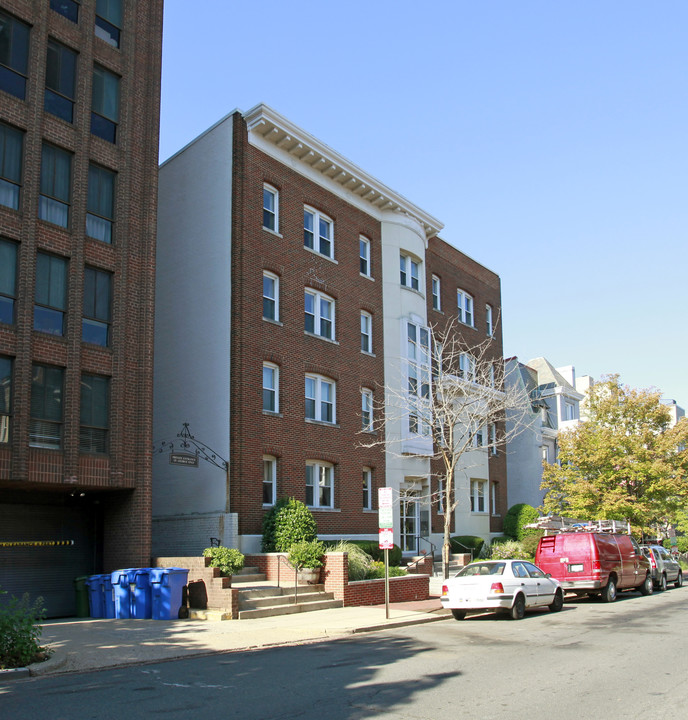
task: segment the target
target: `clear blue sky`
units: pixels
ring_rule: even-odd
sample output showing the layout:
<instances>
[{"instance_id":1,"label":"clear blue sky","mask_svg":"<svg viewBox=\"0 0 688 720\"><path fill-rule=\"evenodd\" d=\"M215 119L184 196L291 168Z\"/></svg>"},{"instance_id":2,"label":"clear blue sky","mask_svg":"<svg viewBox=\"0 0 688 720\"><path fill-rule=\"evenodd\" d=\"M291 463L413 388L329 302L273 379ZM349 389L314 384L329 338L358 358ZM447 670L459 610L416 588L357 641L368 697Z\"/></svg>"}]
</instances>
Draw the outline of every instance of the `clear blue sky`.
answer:
<instances>
[{"instance_id":1,"label":"clear blue sky","mask_svg":"<svg viewBox=\"0 0 688 720\"><path fill-rule=\"evenodd\" d=\"M557 366L573 364L578 374L620 373L622 381L636 388L655 387L688 408L686 274L688 254L688 1L584 0L553 2L548 0L326 1L165 0L160 160L164 160L233 109L247 110L262 101L445 223L441 237L502 276L504 354L524 360L543 355Z\"/></svg>"}]
</instances>

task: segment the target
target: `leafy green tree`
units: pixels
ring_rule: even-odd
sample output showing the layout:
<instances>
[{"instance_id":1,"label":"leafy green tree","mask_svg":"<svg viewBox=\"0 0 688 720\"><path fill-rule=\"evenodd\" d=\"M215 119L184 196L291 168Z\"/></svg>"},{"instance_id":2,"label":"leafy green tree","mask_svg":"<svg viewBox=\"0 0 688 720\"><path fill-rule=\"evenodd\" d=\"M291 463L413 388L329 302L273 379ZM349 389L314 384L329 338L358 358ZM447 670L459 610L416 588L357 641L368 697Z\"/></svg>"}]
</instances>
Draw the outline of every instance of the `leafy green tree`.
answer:
<instances>
[{"instance_id":1,"label":"leafy green tree","mask_svg":"<svg viewBox=\"0 0 688 720\"><path fill-rule=\"evenodd\" d=\"M677 520L688 499L688 420L683 419L671 427L669 411L660 401L660 394L652 390L636 390L620 384L618 375L605 378L590 389L586 398L587 419L573 429L561 432L559 436L559 464L544 464L542 488L546 491L543 507L545 512L570 516L583 520L606 519L629 520L634 527L646 530Z\"/></svg>"}]
</instances>

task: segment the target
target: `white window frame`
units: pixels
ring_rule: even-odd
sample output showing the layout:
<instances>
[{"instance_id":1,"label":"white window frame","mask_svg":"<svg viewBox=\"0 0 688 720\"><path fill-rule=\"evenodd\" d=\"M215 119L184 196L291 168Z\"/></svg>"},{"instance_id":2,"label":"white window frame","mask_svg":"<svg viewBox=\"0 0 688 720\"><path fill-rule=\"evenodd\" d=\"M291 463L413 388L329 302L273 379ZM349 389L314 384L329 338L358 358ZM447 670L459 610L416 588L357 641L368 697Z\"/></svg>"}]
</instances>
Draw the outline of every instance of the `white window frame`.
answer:
<instances>
[{"instance_id":1,"label":"white window frame","mask_svg":"<svg viewBox=\"0 0 688 720\"><path fill-rule=\"evenodd\" d=\"M432 305L433 309L437 311L441 311L441 281L438 276L433 274L432 277Z\"/></svg>"},{"instance_id":2,"label":"white window frame","mask_svg":"<svg viewBox=\"0 0 688 720\"><path fill-rule=\"evenodd\" d=\"M496 424L492 422L489 426L489 437L490 453L495 456L498 454L497 441Z\"/></svg>"},{"instance_id":3,"label":"white window frame","mask_svg":"<svg viewBox=\"0 0 688 720\"><path fill-rule=\"evenodd\" d=\"M421 292L421 262L414 257L401 251L400 256L400 284L404 287Z\"/></svg>"},{"instance_id":4,"label":"white window frame","mask_svg":"<svg viewBox=\"0 0 688 720\"><path fill-rule=\"evenodd\" d=\"M372 315L365 311L361 311L360 315L361 321L361 352L369 354L372 354Z\"/></svg>"},{"instance_id":5,"label":"white window frame","mask_svg":"<svg viewBox=\"0 0 688 720\"><path fill-rule=\"evenodd\" d=\"M362 470L362 494L363 510L372 510L372 470L368 467L364 467Z\"/></svg>"},{"instance_id":6,"label":"white window frame","mask_svg":"<svg viewBox=\"0 0 688 720\"><path fill-rule=\"evenodd\" d=\"M457 289L457 297L458 317L460 322L471 327L474 327L475 318L474 315L474 304L473 297L462 289Z\"/></svg>"},{"instance_id":7,"label":"white window frame","mask_svg":"<svg viewBox=\"0 0 688 720\"><path fill-rule=\"evenodd\" d=\"M411 321L406 321L407 386L408 404L408 434L430 437L431 433L431 425L427 418L430 413L431 376L430 357L430 333L428 328Z\"/></svg>"},{"instance_id":8,"label":"white window frame","mask_svg":"<svg viewBox=\"0 0 688 720\"><path fill-rule=\"evenodd\" d=\"M473 382L475 381L476 364L475 358L468 353L464 352L459 354L459 376L465 380Z\"/></svg>"},{"instance_id":9,"label":"white window frame","mask_svg":"<svg viewBox=\"0 0 688 720\"><path fill-rule=\"evenodd\" d=\"M497 492L498 482L491 482L490 485L491 512L492 516L499 516L500 514L497 507Z\"/></svg>"},{"instance_id":10,"label":"white window frame","mask_svg":"<svg viewBox=\"0 0 688 720\"><path fill-rule=\"evenodd\" d=\"M262 408L264 412L276 414L279 413L279 366L273 363L267 362L263 362L263 382L262 386L263 392ZM265 396L266 391L272 393L274 409L266 408ZM266 369L271 375L273 385L266 385Z\"/></svg>"},{"instance_id":11,"label":"white window frame","mask_svg":"<svg viewBox=\"0 0 688 720\"><path fill-rule=\"evenodd\" d=\"M334 260L334 224L333 220L312 207L304 206L304 247L316 253ZM306 224L306 216L312 217L312 228L309 229ZM329 233L324 235L320 232L323 226L327 228ZM326 248L329 252L323 252L323 246L325 242L328 246ZM310 234L310 243L307 239Z\"/></svg>"},{"instance_id":12,"label":"white window frame","mask_svg":"<svg viewBox=\"0 0 688 720\"><path fill-rule=\"evenodd\" d=\"M481 425L477 425L475 431L473 438L473 446L477 448L481 448L485 447L486 443L487 431L486 427Z\"/></svg>"},{"instance_id":13,"label":"white window frame","mask_svg":"<svg viewBox=\"0 0 688 720\"><path fill-rule=\"evenodd\" d=\"M362 428L363 432L373 432L373 424L374 420L373 411L373 391L367 388L361 388L361 406Z\"/></svg>"},{"instance_id":14,"label":"white window frame","mask_svg":"<svg viewBox=\"0 0 688 720\"><path fill-rule=\"evenodd\" d=\"M471 479L470 484L470 499L471 513L480 514L485 514L489 511L486 506L486 502L489 498L486 497L486 480Z\"/></svg>"},{"instance_id":15,"label":"white window frame","mask_svg":"<svg viewBox=\"0 0 688 720\"><path fill-rule=\"evenodd\" d=\"M317 508L334 508L334 467L331 463L315 460L306 460L306 503L308 507ZM323 490L329 491L329 503L323 500ZM308 492L310 486L312 498L308 498ZM316 493L316 486L320 492Z\"/></svg>"},{"instance_id":16,"label":"white window frame","mask_svg":"<svg viewBox=\"0 0 688 720\"><path fill-rule=\"evenodd\" d=\"M369 240L363 236L359 236L359 257L360 263L359 267L361 275L368 278L372 277L371 256L371 244Z\"/></svg>"},{"instance_id":17,"label":"white window frame","mask_svg":"<svg viewBox=\"0 0 688 720\"><path fill-rule=\"evenodd\" d=\"M306 410L305 414L306 420L334 425L336 422L336 382L326 377L315 374L306 374L305 379L305 406ZM313 412L309 415L309 400L313 406ZM326 391L324 392L328 387L331 392L328 400ZM327 419L328 414L327 409L330 410L331 419Z\"/></svg>"},{"instance_id":18,"label":"white window frame","mask_svg":"<svg viewBox=\"0 0 688 720\"><path fill-rule=\"evenodd\" d=\"M493 317L493 310L492 305L486 304L485 309L486 307L486 330L487 336L492 337L494 332Z\"/></svg>"},{"instance_id":19,"label":"white window frame","mask_svg":"<svg viewBox=\"0 0 688 720\"><path fill-rule=\"evenodd\" d=\"M263 458L263 506L266 507L272 506L276 503L277 460L274 456L266 455ZM270 487L271 502L265 502L265 491L266 487Z\"/></svg>"},{"instance_id":20,"label":"white window frame","mask_svg":"<svg viewBox=\"0 0 688 720\"><path fill-rule=\"evenodd\" d=\"M269 271L263 271L263 319L275 322L280 322L279 301L279 276ZM274 304L274 317L266 316L264 311L266 299ZM266 295L265 286L265 279L272 280L273 286L274 296Z\"/></svg>"},{"instance_id":21,"label":"white window frame","mask_svg":"<svg viewBox=\"0 0 688 720\"><path fill-rule=\"evenodd\" d=\"M576 419L576 408L575 403L567 400L564 400L564 421L571 421Z\"/></svg>"},{"instance_id":22,"label":"white window frame","mask_svg":"<svg viewBox=\"0 0 688 720\"><path fill-rule=\"evenodd\" d=\"M335 300L329 296L311 288L306 288L304 295L304 330L306 333L334 341L335 337ZM308 312L306 308L306 299L308 295L313 299L313 312ZM307 316L313 318L313 331L309 330L305 326ZM330 306L331 318L327 318L323 312L323 306ZM329 335L327 330L329 326Z\"/></svg>"},{"instance_id":23,"label":"white window frame","mask_svg":"<svg viewBox=\"0 0 688 720\"><path fill-rule=\"evenodd\" d=\"M263 228L274 233L279 234L279 191L271 185L264 183L263 186ZM273 208L266 207L265 198L266 192L273 197ZM274 227L265 224L266 213L271 214L274 223Z\"/></svg>"}]
</instances>

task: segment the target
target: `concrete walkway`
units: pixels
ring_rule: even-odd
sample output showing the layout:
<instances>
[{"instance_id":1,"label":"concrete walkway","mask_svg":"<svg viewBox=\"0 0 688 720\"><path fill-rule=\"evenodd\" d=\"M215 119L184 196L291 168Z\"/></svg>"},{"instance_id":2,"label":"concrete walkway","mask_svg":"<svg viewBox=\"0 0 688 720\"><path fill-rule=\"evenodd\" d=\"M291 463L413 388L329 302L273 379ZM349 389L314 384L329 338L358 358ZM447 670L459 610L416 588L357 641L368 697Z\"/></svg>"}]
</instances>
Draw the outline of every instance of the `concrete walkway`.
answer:
<instances>
[{"instance_id":1,"label":"concrete walkway","mask_svg":"<svg viewBox=\"0 0 688 720\"><path fill-rule=\"evenodd\" d=\"M0 671L0 685L6 680L22 677L73 672L82 672L210 654L327 640L353 634L447 619L452 615L442 608L438 596L428 600L391 604L387 619L384 605L340 608L257 619L218 622L185 620L164 621L146 620L71 619L45 622L40 644L51 647L53 654L48 660L16 671Z\"/></svg>"}]
</instances>

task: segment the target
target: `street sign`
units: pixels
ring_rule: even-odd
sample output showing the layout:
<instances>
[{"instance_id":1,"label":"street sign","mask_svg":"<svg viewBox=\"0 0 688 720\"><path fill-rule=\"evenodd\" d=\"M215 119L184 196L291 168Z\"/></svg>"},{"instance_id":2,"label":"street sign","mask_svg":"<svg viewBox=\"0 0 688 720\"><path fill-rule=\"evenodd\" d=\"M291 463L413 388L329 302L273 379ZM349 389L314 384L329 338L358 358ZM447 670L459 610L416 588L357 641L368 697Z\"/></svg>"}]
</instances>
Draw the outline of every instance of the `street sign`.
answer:
<instances>
[{"instance_id":1,"label":"street sign","mask_svg":"<svg viewBox=\"0 0 688 720\"><path fill-rule=\"evenodd\" d=\"M393 509L390 507L384 507L379 509L378 515L379 517L379 528L393 528Z\"/></svg>"},{"instance_id":2,"label":"street sign","mask_svg":"<svg viewBox=\"0 0 688 720\"><path fill-rule=\"evenodd\" d=\"M198 456L194 454L184 453L170 453L169 460L170 464L186 466L187 467L198 467Z\"/></svg>"},{"instance_id":3,"label":"street sign","mask_svg":"<svg viewBox=\"0 0 688 720\"><path fill-rule=\"evenodd\" d=\"M378 489L378 508L388 507L392 507L393 505L392 487L382 487Z\"/></svg>"},{"instance_id":4,"label":"street sign","mask_svg":"<svg viewBox=\"0 0 688 720\"><path fill-rule=\"evenodd\" d=\"M392 528L380 528L379 533L379 548L387 550L393 549L394 545L394 536Z\"/></svg>"}]
</instances>

